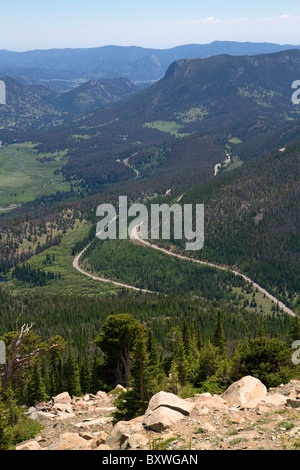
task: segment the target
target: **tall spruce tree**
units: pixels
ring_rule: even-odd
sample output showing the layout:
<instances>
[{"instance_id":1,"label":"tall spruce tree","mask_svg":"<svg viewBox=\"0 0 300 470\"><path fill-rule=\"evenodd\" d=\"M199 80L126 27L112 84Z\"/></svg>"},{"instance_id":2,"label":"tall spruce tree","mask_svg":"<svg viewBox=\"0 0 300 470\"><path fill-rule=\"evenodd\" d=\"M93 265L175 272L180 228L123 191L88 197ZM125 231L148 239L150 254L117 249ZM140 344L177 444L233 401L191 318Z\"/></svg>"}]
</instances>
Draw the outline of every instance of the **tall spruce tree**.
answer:
<instances>
[{"instance_id":1,"label":"tall spruce tree","mask_svg":"<svg viewBox=\"0 0 300 470\"><path fill-rule=\"evenodd\" d=\"M186 385L187 381L188 382L190 371L189 363L188 362L186 352L184 345L182 330L178 327L172 328L172 342L171 346L172 350L172 363L174 360L174 364L176 364L178 375L179 381L181 385Z\"/></svg>"},{"instance_id":2,"label":"tall spruce tree","mask_svg":"<svg viewBox=\"0 0 300 470\"><path fill-rule=\"evenodd\" d=\"M223 330L222 317L220 310L218 310L216 327L213 338L213 343L219 350L221 354L224 354L226 350L226 346L225 341L224 334Z\"/></svg>"},{"instance_id":3,"label":"tall spruce tree","mask_svg":"<svg viewBox=\"0 0 300 470\"><path fill-rule=\"evenodd\" d=\"M114 416L115 420L126 419L130 419L144 413L152 396L156 393L157 389L156 377L153 373L153 367L151 366L150 355L147 345L148 341L146 329L142 324L131 351L131 362L132 360L130 379L130 390L122 394L120 398L116 400L115 405L116 403L118 409Z\"/></svg>"},{"instance_id":4,"label":"tall spruce tree","mask_svg":"<svg viewBox=\"0 0 300 470\"><path fill-rule=\"evenodd\" d=\"M64 374L66 389L71 396L80 396L82 393L80 382L80 376L79 365L74 353L73 352L71 347L69 344L68 349L68 353L66 361L64 365Z\"/></svg>"}]
</instances>

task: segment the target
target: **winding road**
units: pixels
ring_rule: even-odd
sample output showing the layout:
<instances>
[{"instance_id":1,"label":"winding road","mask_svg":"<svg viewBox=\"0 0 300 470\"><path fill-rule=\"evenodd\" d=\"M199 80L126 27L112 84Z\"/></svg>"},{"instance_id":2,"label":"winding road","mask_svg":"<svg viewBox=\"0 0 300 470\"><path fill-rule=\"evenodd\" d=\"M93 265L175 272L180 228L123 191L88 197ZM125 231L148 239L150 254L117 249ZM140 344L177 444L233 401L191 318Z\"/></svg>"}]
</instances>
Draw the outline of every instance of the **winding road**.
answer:
<instances>
[{"instance_id":1,"label":"winding road","mask_svg":"<svg viewBox=\"0 0 300 470\"><path fill-rule=\"evenodd\" d=\"M130 239L133 243L154 249L162 252L166 254L180 259L186 261L210 267L224 271L227 271L237 276L241 277L247 282L257 289L276 304L278 304L279 308L289 315L294 317L297 316L292 310L262 287L247 276L226 266L219 265L209 262L198 260L182 255L175 253L151 243L141 238L139 229L141 225L137 224L130 233ZM76 256L73 262L73 267L82 274L97 281L114 284L114 285L125 288L146 293L159 293L149 290L139 288L119 282L104 278L98 277L86 272L79 267L79 261L85 251L87 250L91 243Z\"/></svg>"}]
</instances>

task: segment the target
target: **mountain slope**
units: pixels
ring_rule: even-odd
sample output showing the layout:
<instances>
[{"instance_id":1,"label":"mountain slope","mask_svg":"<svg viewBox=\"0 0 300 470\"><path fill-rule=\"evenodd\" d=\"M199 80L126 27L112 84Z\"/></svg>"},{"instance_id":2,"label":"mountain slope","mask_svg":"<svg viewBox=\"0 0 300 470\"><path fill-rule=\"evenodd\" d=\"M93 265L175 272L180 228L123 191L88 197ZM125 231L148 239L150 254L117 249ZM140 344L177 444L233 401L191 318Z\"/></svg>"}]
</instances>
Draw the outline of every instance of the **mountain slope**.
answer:
<instances>
[{"instance_id":1,"label":"mountain slope","mask_svg":"<svg viewBox=\"0 0 300 470\"><path fill-rule=\"evenodd\" d=\"M58 93L46 85L32 84L26 84L27 80L20 81L10 77L1 77L6 85L6 105L0 105L0 118L1 128L4 129L17 132L50 127L63 123L65 119L69 120L71 116L91 111L106 106L107 104L121 100L140 90L139 87L135 85L127 79L123 78L86 82L70 91L62 93Z\"/></svg>"},{"instance_id":2,"label":"mountain slope","mask_svg":"<svg viewBox=\"0 0 300 470\"><path fill-rule=\"evenodd\" d=\"M255 161L230 173L222 175L187 192L182 199L182 204L191 203L205 203L205 248L193 254L198 258L237 267L296 310L300 310L299 288L300 276L300 226L299 217L300 183L300 147L296 146L285 152L279 152L269 157ZM183 242L178 245L184 248Z\"/></svg>"},{"instance_id":3,"label":"mountain slope","mask_svg":"<svg viewBox=\"0 0 300 470\"><path fill-rule=\"evenodd\" d=\"M135 85L126 78L116 78L114 79L104 79L96 81L95 80L89 81L77 87L70 91L61 94L59 98L59 104L67 113L74 114L88 112L98 107L102 107L106 105L123 99L139 91L139 87Z\"/></svg>"},{"instance_id":4,"label":"mountain slope","mask_svg":"<svg viewBox=\"0 0 300 470\"><path fill-rule=\"evenodd\" d=\"M70 126L39 136L42 151L52 151L58 148L70 148L69 160L63 172L69 178L84 179L90 184L120 181L123 177L136 179L138 173L140 178L157 177L164 173L167 164L170 177L164 179L165 185L174 184L174 178L178 181L178 170L172 171L172 160L176 154L181 162L181 182L185 182L185 168L191 168L189 162L204 158L211 177L214 173L214 165L225 160L229 141L235 142L231 149L237 156L241 150L243 162L284 146L294 139L298 132L300 108L292 103L292 83L300 73L300 51L288 51L279 53L252 57L217 56L212 58L177 61L170 66L164 78L154 85L120 102L82 118ZM206 151L208 144L219 148L218 161ZM73 137L84 133L85 138L78 142ZM196 184L196 174L194 181L187 184Z\"/></svg>"},{"instance_id":5,"label":"mountain slope","mask_svg":"<svg viewBox=\"0 0 300 470\"><path fill-rule=\"evenodd\" d=\"M296 49L300 46L283 45L268 43L245 43L226 41L216 41L210 44L191 44L179 46L169 49L155 49L132 46L127 47L117 46L107 46L83 49L63 49L39 50L20 52L0 51L0 64L16 68L39 69L47 69L66 72L66 79L70 79L71 72L78 74L78 78L92 79L107 78L113 78L124 76L134 81L152 81L160 79L165 73L168 67L173 61L188 58L205 58L215 55L225 54L236 55L253 55L277 52L290 49Z\"/></svg>"}]
</instances>

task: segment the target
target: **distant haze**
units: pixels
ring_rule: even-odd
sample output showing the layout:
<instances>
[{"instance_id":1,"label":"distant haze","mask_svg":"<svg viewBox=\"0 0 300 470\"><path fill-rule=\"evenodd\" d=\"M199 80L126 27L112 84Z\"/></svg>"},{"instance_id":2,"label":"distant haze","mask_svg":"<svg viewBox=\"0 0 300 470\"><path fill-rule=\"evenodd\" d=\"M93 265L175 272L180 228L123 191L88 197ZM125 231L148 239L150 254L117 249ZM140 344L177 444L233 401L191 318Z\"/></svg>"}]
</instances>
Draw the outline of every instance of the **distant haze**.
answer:
<instances>
[{"instance_id":1,"label":"distant haze","mask_svg":"<svg viewBox=\"0 0 300 470\"><path fill-rule=\"evenodd\" d=\"M149 2L134 0L113 0L109 2L100 2L96 0L71 0L44 2L33 0L14 0L1 5L1 19L0 42L2 49L21 51L35 49L95 47L111 44L126 46L132 45L155 48L170 48L180 44L199 43L207 43L217 40L264 42L274 42L282 44L298 44L300 25L299 5L293 0L279 1L271 0L245 2L213 0L202 2L195 0L178 1L174 0L153 0Z\"/></svg>"}]
</instances>

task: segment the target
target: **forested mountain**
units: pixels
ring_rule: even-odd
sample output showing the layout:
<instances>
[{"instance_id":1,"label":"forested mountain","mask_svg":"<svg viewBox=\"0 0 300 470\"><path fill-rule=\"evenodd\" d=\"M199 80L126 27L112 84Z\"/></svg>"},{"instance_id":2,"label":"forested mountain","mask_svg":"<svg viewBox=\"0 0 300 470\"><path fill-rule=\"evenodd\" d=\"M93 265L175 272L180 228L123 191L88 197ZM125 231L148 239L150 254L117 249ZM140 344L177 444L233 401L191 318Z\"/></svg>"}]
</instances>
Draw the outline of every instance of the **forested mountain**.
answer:
<instances>
[{"instance_id":1,"label":"forested mountain","mask_svg":"<svg viewBox=\"0 0 300 470\"><path fill-rule=\"evenodd\" d=\"M105 79L97 81L96 80L90 81L78 86L67 92L60 93L45 85L26 83L28 81L23 78L22 83L20 81L10 77L1 77L6 86L6 104L0 106L0 121L2 132L8 131L14 135L21 132L52 127L62 123L78 114L86 113L105 106L110 103L121 100L140 90L140 88L125 78Z\"/></svg>"},{"instance_id":2,"label":"forested mountain","mask_svg":"<svg viewBox=\"0 0 300 470\"><path fill-rule=\"evenodd\" d=\"M300 50L294 50L256 56L242 55L246 45L213 43L208 52L193 46L172 52L186 57L172 63L163 78L153 85L141 90L126 78L94 80L91 75L88 82L63 94L39 82L24 75L21 83L12 78L4 78L7 86L7 106L0 106L0 199L0 339L10 353L4 368L0 401L0 448L8 448L20 440L28 440L27 422L19 419L14 404L30 406L66 391L76 396L101 390L111 391L119 382L130 389L116 404L115 419L130 419L144 409L154 391L163 390L189 397L202 392L221 393L230 383L246 375L254 375L270 388L299 377L299 366L292 361L291 343L300 337L299 311L300 247L299 235L300 165L300 107L292 103L292 83L300 77ZM205 208L205 238L203 250L186 253L184 240L154 240L175 255L183 254L215 264L205 266L124 240L99 240L96 236L96 208L102 203L118 204L119 195L127 195L130 203L204 204ZM54 67L80 66L92 75L99 73L93 51L77 51L76 59L72 51L38 51L23 54L0 52L0 60L7 60L7 67ZM118 49L103 48L111 71L117 63L130 75L130 67L138 74L161 73L162 61L153 54L144 56L138 48L127 48L129 65L119 63ZM277 50L278 46L248 44L248 54L270 47ZM223 47L236 54L199 58L205 54L216 53ZM66 71L71 81L80 79L66 70L58 70L62 81ZM287 304L293 312L284 312L277 300ZM150 289L151 293L137 292L137 288ZM35 69L36 74L48 74L44 69ZM249 276L250 280L237 275L237 271ZM186 59L194 51L198 58ZM8 417L16 424L12 431Z\"/></svg>"},{"instance_id":3,"label":"forested mountain","mask_svg":"<svg viewBox=\"0 0 300 470\"><path fill-rule=\"evenodd\" d=\"M68 149L68 162L62 173L68 178L82 179L92 185L101 185L124 180L153 177L157 183L161 176L165 185L188 184L199 181L201 170L204 169L203 178L214 175L214 168L216 164L225 160L230 145L243 162L286 146L297 137L300 107L292 103L292 84L300 73L300 51L293 51L250 57L219 56L210 58L176 61L169 68L164 78L157 83L122 101L74 122L36 137L36 141L42 143L38 148L45 152ZM184 174L194 168L192 179ZM182 169L179 173L177 161Z\"/></svg>"},{"instance_id":4,"label":"forested mountain","mask_svg":"<svg viewBox=\"0 0 300 470\"><path fill-rule=\"evenodd\" d=\"M229 173L225 173L186 192L182 199L182 203L205 204L205 242L202 250L193 252L193 256L234 267L245 273L299 312L300 252L300 238L299 211L300 189L299 185L300 175L300 147L298 145L284 152L279 152L263 159L258 159ZM174 244L184 248L184 243L173 240Z\"/></svg>"},{"instance_id":5,"label":"forested mountain","mask_svg":"<svg viewBox=\"0 0 300 470\"><path fill-rule=\"evenodd\" d=\"M133 81L155 81L163 77L168 67L173 61L188 58L205 58L215 55L225 54L236 55L253 55L277 52L290 49L298 49L300 46L274 44L270 43L244 43L228 41L216 41L210 44L191 44L179 46L169 49L156 49L131 46L127 47L115 46L107 46L83 49L65 49L37 50L22 52L0 51L0 67L9 67L11 73L13 67L16 75L31 77L31 79L48 81L50 85L56 86L64 79L71 82L80 79L88 80L92 79L126 77Z\"/></svg>"}]
</instances>

